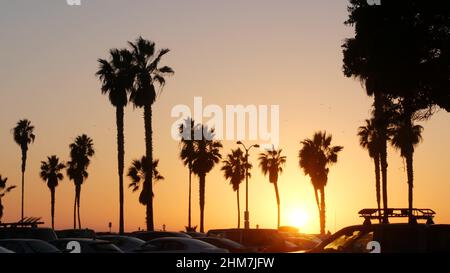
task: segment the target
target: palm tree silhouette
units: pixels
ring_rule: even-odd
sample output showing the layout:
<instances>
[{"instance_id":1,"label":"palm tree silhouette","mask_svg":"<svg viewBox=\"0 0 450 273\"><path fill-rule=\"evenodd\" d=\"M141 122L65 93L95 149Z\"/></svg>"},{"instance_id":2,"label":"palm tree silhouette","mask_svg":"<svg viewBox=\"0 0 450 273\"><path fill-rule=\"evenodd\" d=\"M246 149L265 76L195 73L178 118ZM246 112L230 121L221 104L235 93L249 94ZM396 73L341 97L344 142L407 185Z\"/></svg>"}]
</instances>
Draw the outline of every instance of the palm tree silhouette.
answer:
<instances>
[{"instance_id":1,"label":"palm tree silhouette","mask_svg":"<svg viewBox=\"0 0 450 273\"><path fill-rule=\"evenodd\" d=\"M370 157L373 159L375 168L376 193L377 206L380 213L381 208L381 204L380 173L380 157L378 139L379 139L377 131L374 118L365 120L365 126L359 127L358 132L359 140L362 147L368 151Z\"/></svg>"},{"instance_id":2,"label":"palm tree silhouette","mask_svg":"<svg viewBox=\"0 0 450 273\"><path fill-rule=\"evenodd\" d=\"M189 172L189 182L188 205L188 225L186 228L187 231L195 231L197 227L192 227L191 220L191 203L192 189L191 191L192 185L192 166L194 147L195 136L196 126L195 121L191 118L187 118L184 123L180 125L179 129L179 133L181 137L181 143L180 158L185 166L188 166Z\"/></svg>"},{"instance_id":3,"label":"palm tree silhouette","mask_svg":"<svg viewBox=\"0 0 450 273\"><path fill-rule=\"evenodd\" d=\"M142 184L142 188L141 192L139 196L139 202L143 205L148 205L148 199L151 195L152 199L155 196L153 192L150 193L150 188L147 183L145 179L146 175L146 171L145 167L147 163L147 159L144 155L140 160L134 160L128 170L127 176L133 181L129 184L129 188L134 192L138 191ZM155 159L152 164L153 178L156 181L165 180L158 170L159 159Z\"/></svg>"},{"instance_id":4,"label":"palm tree silhouette","mask_svg":"<svg viewBox=\"0 0 450 273\"><path fill-rule=\"evenodd\" d=\"M90 159L95 153L93 146L93 140L89 137L84 134L77 137L74 142L70 146L70 156L71 160L67 164L67 174L70 180L73 180L75 185L75 191L74 214L74 230L76 227L76 217L78 214L78 228L81 229L80 204L81 187L84 181L88 178L88 174L87 170L90 164Z\"/></svg>"},{"instance_id":5,"label":"palm tree silhouette","mask_svg":"<svg viewBox=\"0 0 450 273\"><path fill-rule=\"evenodd\" d=\"M265 176L269 173L269 181L274 185L276 197L278 214L277 219L277 227L280 227L280 199L278 185L278 180L279 174L283 173L283 166L286 162L286 156L281 156L282 149L276 150L273 146L272 150L267 150L266 152L259 155L259 165L262 171Z\"/></svg>"},{"instance_id":6,"label":"palm tree silhouette","mask_svg":"<svg viewBox=\"0 0 450 273\"><path fill-rule=\"evenodd\" d=\"M390 141L392 146L400 151L401 155L406 161L407 176L408 188L408 196L409 218L410 222L414 221L413 220L412 216L413 202L413 187L414 183L413 160L413 156L415 148L422 140L422 135L423 127L420 125L415 125L413 122L410 114L404 112L400 112L398 117L392 125L392 127L390 130L391 137Z\"/></svg>"},{"instance_id":7,"label":"palm tree silhouette","mask_svg":"<svg viewBox=\"0 0 450 273\"><path fill-rule=\"evenodd\" d=\"M59 183L59 181L63 180L64 177L61 171L65 168L65 164L62 163L57 156L54 155L47 157L47 161L41 161L41 168L40 177L46 182L49 189L51 193L51 211L52 227L54 230L55 202L55 190Z\"/></svg>"},{"instance_id":8,"label":"palm tree silhouette","mask_svg":"<svg viewBox=\"0 0 450 273\"><path fill-rule=\"evenodd\" d=\"M22 174L22 185L21 208L21 219L24 220L24 196L25 190L24 192L25 177L26 163L27 157L28 145L35 141L34 128L34 126L32 126L30 120L24 119L19 121L13 129L14 141L20 146L22 154L22 164L21 168Z\"/></svg>"},{"instance_id":9,"label":"palm tree silhouette","mask_svg":"<svg viewBox=\"0 0 450 273\"><path fill-rule=\"evenodd\" d=\"M15 188L17 187L15 186L11 186L7 187L6 185L8 178L2 178L1 174L0 177L0 221L3 216L4 206L3 208L2 202L2 198L8 193Z\"/></svg>"},{"instance_id":10,"label":"palm tree silhouette","mask_svg":"<svg viewBox=\"0 0 450 273\"><path fill-rule=\"evenodd\" d=\"M246 164L246 159L243 151L239 147L238 149L232 150L230 154L227 155L227 159L223 161L223 165L221 169L224 173L224 178L229 179L234 191L236 191L237 195L237 207L238 223L237 228L240 228L240 201L239 192L240 184L244 181L247 167L249 169L253 168L250 163ZM251 175L249 172L248 174L249 178Z\"/></svg>"},{"instance_id":11,"label":"palm tree silhouette","mask_svg":"<svg viewBox=\"0 0 450 273\"><path fill-rule=\"evenodd\" d=\"M320 232L323 236L325 233L326 208L325 199L325 187L328 181L329 166L332 164L337 163L338 157L338 153L343 150L343 146L331 146L332 136L324 132L316 132L312 139L306 139L300 142L303 146L299 153L299 165L304 171L305 175L309 175L314 189L315 197L319 212L320 218ZM320 201L319 196L318 192L320 192Z\"/></svg>"},{"instance_id":12,"label":"palm tree silhouette","mask_svg":"<svg viewBox=\"0 0 450 273\"><path fill-rule=\"evenodd\" d=\"M116 108L117 143L118 159L119 191L119 201L120 205L119 220L119 233L124 234L124 188L123 184L124 160L125 149L124 146L124 109L128 101L128 92L130 92L133 85L134 78L133 57L129 51L125 49L120 50L116 49L112 49L110 52L110 60L98 59L100 66L96 74L102 82L102 86L101 88L102 94L108 95L110 103Z\"/></svg>"},{"instance_id":13,"label":"palm tree silhouette","mask_svg":"<svg viewBox=\"0 0 450 273\"><path fill-rule=\"evenodd\" d=\"M168 53L170 49L162 49L157 53L155 55L155 44L152 42L139 37L135 42L136 43L128 42L132 49L132 51L136 75L133 89L130 98L136 108L144 108L145 137L146 149L146 158L148 158L148 163L146 174L152 174L150 162L153 162L152 119L152 106L158 96L155 88L155 84L159 84L161 91L165 84L165 77L174 73L173 69L167 66L158 67L162 57ZM153 203L152 198L148 198L147 211L147 230L152 231L154 230L153 215ZM152 176L148 175L146 179L150 188L148 192L152 192Z\"/></svg>"},{"instance_id":14,"label":"palm tree silhouette","mask_svg":"<svg viewBox=\"0 0 450 273\"><path fill-rule=\"evenodd\" d=\"M214 140L215 135L214 128L210 129L206 126L202 125L197 129L202 131L202 139L195 141L194 149L192 159L192 167L193 173L199 177L200 218L200 232L204 232L204 218L205 200L205 196L206 176L221 159L220 149L223 147L220 141Z\"/></svg>"}]
</instances>

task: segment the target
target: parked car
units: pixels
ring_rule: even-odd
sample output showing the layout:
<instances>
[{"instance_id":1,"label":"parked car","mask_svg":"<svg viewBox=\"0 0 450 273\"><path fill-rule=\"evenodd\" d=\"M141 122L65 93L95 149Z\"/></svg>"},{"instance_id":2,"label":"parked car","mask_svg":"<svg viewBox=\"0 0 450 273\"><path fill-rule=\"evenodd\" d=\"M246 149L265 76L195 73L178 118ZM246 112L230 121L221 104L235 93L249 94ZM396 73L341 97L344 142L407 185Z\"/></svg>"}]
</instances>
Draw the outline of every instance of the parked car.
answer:
<instances>
[{"instance_id":1,"label":"parked car","mask_svg":"<svg viewBox=\"0 0 450 273\"><path fill-rule=\"evenodd\" d=\"M437 225L417 224L400 223L396 224L379 224L359 225L347 227L339 231L310 251L314 253L367 253L371 252L392 253L410 253L443 252L450 253L450 225Z\"/></svg>"},{"instance_id":2,"label":"parked car","mask_svg":"<svg viewBox=\"0 0 450 273\"><path fill-rule=\"evenodd\" d=\"M12 251L16 253L26 254L35 253L60 253L61 251L57 248L47 242L42 240L32 239L2 239L0 242L0 246Z\"/></svg>"},{"instance_id":3,"label":"parked car","mask_svg":"<svg viewBox=\"0 0 450 273\"><path fill-rule=\"evenodd\" d=\"M219 248L211 244L197 240L197 239L177 237L166 237L152 240L146 243L134 252L143 253L228 253L229 251L225 249Z\"/></svg>"},{"instance_id":4,"label":"parked car","mask_svg":"<svg viewBox=\"0 0 450 273\"><path fill-rule=\"evenodd\" d=\"M241 244L246 247L256 249L257 252L275 253L280 252L289 252L297 250L295 245L291 243L286 241L279 232L278 230L272 229L217 229L208 231L207 236L212 237L226 238Z\"/></svg>"},{"instance_id":5,"label":"parked car","mask_svg":"<svg viewBox=\"0 0 450 273\"><path fill-rule=\"evenodd\" d=\"M256 250L257 249L244 247L242 244L236 242L225 238L213 237L201 237L197 238L194 238L201 241L206 242L220 248L226 249L231 253L249 253L256 252Z\"/></svg>"},{"instance_id":6,"label":"parked car","mask_svg":"<svg viewBox=\"0 0 450 273\"><path fill-rule=\"evenodd\" d=\"M114 235L99 235L101 236L97 236L97 238L103 240L108 241L112 243L118 247L123 251L128 253L132 252L140 247L146 242L138 238L128 236Z\"/></svg>"},{"instance_id":7,"label":"parked car","mask_svg":"<svg viewBox=\"0 0 450 273\"><path fill-rule=\"evenodd\" d=\"M145 241L148 241L159 238L172 237L191 238L193 237L181 232L177 232L157 231L138 231L140 232L135 232L131 234L130 235Z\"/></svg>"},{"instance_id":8,"label":"parked car","mask_svg":"<svg viewBox=\"0 0 450 273\"><path fill-rule=\"evenodd\" d=\"M68 229L66 230L62 230L56 231L56 233L57 237L61 239L66 238L81 238L94 239L96 238L96 234L94 230L90 229Z\"/></svg>"},{"instance_id":9,"label":"parked car","mask_svg":"<svg viewBox=\"0 0 450 273\"><path fill-rule=\"evenodd\" d=\"M49 228L26 227L7 227L5 228L0 228L0 239L33 239L42 240L48 242L52 241L57 239L57 235L55 233L53 229Z\"/></svg>"},{"instance_id":10,"label":"parked car","mask_svg":"<svg viewBox=\"0 0 450 273\"><path fill-rule=\"evenodd\" d=\"M3 247L0 247L0 254L7 254L14 253L14 252L10 250Z\"/></svg>"},{"instance_id":11,"label":"parked car","mask_svg":"<svg viewBox=\"0 0 450 273\"><path fill-rule=\"evenodd\" d=\"M121 249L112 243L108 241L94 239L82 238L63 238L65 239L60 239L50 242L59 249L64 252L77 253L124 253ZM77 244L80 247L77 250Z\"/></svg>"}]
</instances>

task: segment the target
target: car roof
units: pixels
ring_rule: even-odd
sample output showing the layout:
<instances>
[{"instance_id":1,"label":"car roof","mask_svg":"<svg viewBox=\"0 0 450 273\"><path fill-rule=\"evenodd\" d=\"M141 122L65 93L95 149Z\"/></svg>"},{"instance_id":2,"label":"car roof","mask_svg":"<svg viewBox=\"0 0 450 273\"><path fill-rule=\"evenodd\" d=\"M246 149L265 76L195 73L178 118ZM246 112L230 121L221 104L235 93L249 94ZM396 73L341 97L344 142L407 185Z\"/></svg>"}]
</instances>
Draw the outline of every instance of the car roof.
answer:
<instances>
[{"instance_id":1,"label":"car roof","mask_svg":"<svg viewBox=\"0 0 450 273\"><path fill-rule=\"evenodd\" d=\"M0 239L0 242L7 242L5 241L10 242L39 242L48 243L44 241L43 240L35 239L28 239L24 238L26 239L17 238L14 238L10 239Z\"/></svg>"},{"instance_id":2,"label":"car roof","mask_svg":"<svg viewBox=\"0 0 450 273\"><path fill-rule=\"evenodd\" d=\"M71 241L84 242L89 243L93 242L98 243L111 243L108 241L96 239L84 238L61 238L54 241L59 242L67 242Z\"/></svg>"}]
</instances>

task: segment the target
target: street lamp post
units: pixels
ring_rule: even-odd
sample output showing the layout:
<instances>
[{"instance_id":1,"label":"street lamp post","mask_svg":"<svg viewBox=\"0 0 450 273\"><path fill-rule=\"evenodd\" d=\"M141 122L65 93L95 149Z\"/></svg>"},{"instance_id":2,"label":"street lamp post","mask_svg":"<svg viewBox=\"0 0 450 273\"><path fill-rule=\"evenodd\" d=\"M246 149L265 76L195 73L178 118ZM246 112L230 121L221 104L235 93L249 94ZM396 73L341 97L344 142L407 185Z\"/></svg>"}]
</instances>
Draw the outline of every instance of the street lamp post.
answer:
<instances>
[{"instance_id":1,"label":"street lamp post","mask_svg":"<svg viewBox=\"0 0 450 273\"><path fill-rule=\"evenodd\" d=\"M254 147L257 148L261 147L257 144L251 146L247 148L246 147L241 141L238 141L237 143L238 145L242 145L245 150L245 154L246 166L245 164L246 170L246 209L244 215L244 227L245 229L249 229L250 227L249 217L248 204L248 166L249 150Z\"/></svg>"}]
</instances>

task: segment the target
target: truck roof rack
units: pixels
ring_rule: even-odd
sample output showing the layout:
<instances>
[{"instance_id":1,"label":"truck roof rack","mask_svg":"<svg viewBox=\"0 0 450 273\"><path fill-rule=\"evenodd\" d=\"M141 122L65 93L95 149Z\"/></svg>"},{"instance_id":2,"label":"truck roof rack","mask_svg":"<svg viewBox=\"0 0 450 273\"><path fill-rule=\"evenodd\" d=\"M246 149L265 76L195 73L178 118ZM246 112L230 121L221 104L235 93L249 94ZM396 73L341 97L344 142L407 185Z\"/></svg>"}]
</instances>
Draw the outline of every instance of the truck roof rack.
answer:
<instances>
[{"instance_id":1,"label":"truck roof rack","mask_svg":"<svg viewBox=\"0 0 450 273\"><path fill-rule=\"evenodd\" d=\"M29 227L34 228L40 225L44 224L44 222L39 221L42 219L39 217L27 217L15 223L0 223L0 228L17 228L21 227L21 228L25 227Z\"/></svg>"},{"instance_id":2,"label":"truck roof rack","mask_svg":"<svg viewBox=\"0 0 450 273\"><path fill-rule=\"evenodd\" d=\"M418 209L416 208L411 210L407 208L388 208L387 211L387 218L408 218L411 214L414 220L414 221L421 220L426 220L428 224L434 224L433 219L436 214L434 210L430 209ZM359 216L365 219L364 224L370 224L370 220L383 218L385 209L373 209L367 208L359 211Z\"/></svg>"}]
</instances>

